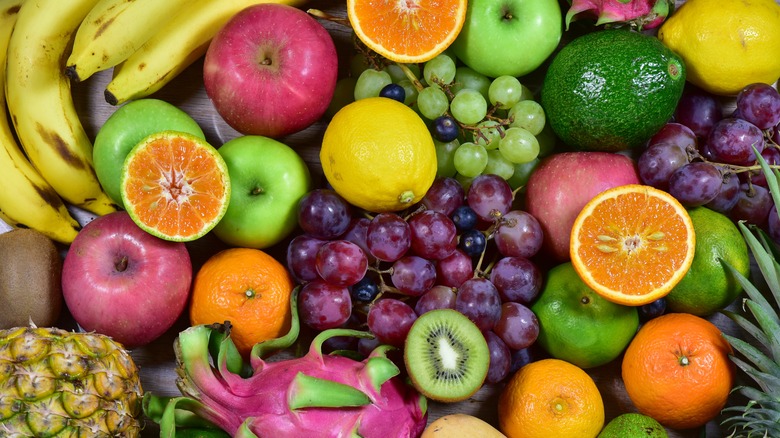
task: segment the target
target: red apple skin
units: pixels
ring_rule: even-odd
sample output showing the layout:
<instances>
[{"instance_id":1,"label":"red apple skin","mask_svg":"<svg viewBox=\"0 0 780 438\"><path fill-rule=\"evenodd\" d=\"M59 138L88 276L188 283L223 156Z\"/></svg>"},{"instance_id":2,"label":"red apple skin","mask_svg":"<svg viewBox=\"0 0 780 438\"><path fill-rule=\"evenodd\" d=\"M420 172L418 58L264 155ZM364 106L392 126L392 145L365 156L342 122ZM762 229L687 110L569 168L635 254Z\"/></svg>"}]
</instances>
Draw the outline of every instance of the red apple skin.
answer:
<instances>
[{"instance_id":1,"label":"red apple skin","mask_svg":"<svg viewBox=\"0 0 780 438\"><path fill-rule=\"evenodd\" d=\"M605 152L563 152L546 157L531 175L526 187L525 207L527 212L531 214L540 222L544 235L542 253L550 257L556 262L564 262L570 259L569 251L571 230L576 217L589 200L604 190L621 185L641 183L635 161L624 155Z\"/></svg>"},{"instance_id":2,"label":"red apple skin","mask_svg":"<svg viewBox=\"0 0 780 438\"><path fill-rule=\"evenodd\" d=\"M185 308L189 295L192 278L192 263L185 243L165 241L144 231L135 224L126 212L118 211L95 219L83 227L72 243L65 257L62 272L62 287L64 300L75 321L86 331L93 331L110 336L128 348L143 346L158 338L172 326ZM121 269L122 259L126 259L126 266Z\"/></svg>"},{"instance_id":3,"label":"red apple skin","mask_svg":"<svg viewBox=\"0 0 780 438\"><path fill-rule=\"evenodd\" d=\"M206 92L220 116L234 129L245 135L259 135L276 138L303 130L319 119L325 112L333 97L338 73L338 56L332 37L318 21L302 10L288 5L273 3L264 3L247 7L228 21L212 40L205 56L203 71L203 79Z\"/></svg>"}]
</instances>

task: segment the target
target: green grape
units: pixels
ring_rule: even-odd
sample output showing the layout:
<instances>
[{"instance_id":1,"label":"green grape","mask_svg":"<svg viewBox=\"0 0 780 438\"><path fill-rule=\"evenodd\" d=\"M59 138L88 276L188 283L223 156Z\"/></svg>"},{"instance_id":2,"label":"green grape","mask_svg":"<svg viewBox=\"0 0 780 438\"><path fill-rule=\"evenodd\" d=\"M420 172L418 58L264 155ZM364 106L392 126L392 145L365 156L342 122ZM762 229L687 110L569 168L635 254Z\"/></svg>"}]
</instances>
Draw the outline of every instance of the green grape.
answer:
<instances>
[{"instance_id":1,"label":"green grape","mask_svg":"<svg viewBox=\"0 0 780 438\"><path fill-rule=\"evenodd\" d=\"M541 159L537 158L525 163L518 163L514 165L514 171L512 177L507 180L513 190L515 190L526 185L531 175L539 164Z\"/></svg>"},{"instance_id":2,"label":"green grape","mask_svg":"<svg viewBox=\"0 0 780 438\"><path fill-rule=\"evenodd\" d=\"M456 94L461 90L465 88L472 89L480 92L487 101L489 99L488 92L491 81L488 77L466 66L461 66L456 69L456 73L451 91Z\"/></svg>"},{"instance_id":3,"label":"green grape","mask_svg":"<svg viewBox=\"0 0 780 438\"><path fill-rule=\"evenodd\" d=\"M446 112L450 103L448 98L444 91L441 88L429 86L420 91L417 98L417 105L422 115L429 120L433 120Z\"/></svg>"},{"instance_id":4,"label":"green grape","mask_svg":"<svg viewBox=\"0 0 780 438\"><path fill-rule=\"evenodd\" d=\"M350 75L356 78L360 76L361 73L370 67L370 65L365 55L361 53L355 53L350 59L349 70L350 68Z\"/></svg>"},{"instance_id":5,"label":"green grape","mask_svg":"<svg viewBox=\"0 0 780 438\"><path fill-rule=\"evenodd\" d=\"M357 80L355 77L344 77L337 81L332 99L326 111L327 118L333 117L341 108L354 101L354 90Z\"/></svg>"},{"instance_id":6,"label":"green grape","mask_svg":"<svg viewBox=\"0 0 780 438\"><path fill-rule=\"evenodd\" d=\"M416 87L412 83L409 79L403 79L396 83L403 87L405 91L405 98L404 103L410 106L416 102L418 97L418 92Z\"/></svg>"},{"instance_id":7,"label":"green grape","mask_svg":"<svg viewBox=\"0 0 780 438\"><path fill-rule=\"evenodd\" d=\"M453 162L456 170L459 174L469 177L475 177L481 174L484 170L487 164L488 159L487 152L483 146L475 144L471 142L464 142L454 152Z\"/></svg>"},{"instance_id":8,"label":"green grape","mask_svg":"<svg viewBox=\"0 0 780 438\"><path fill-rule=\"evenodd\" d=\"M534 94L527 86L523 85L522 86L521 100L534 100Z\"/></svg>"},{"instance_id":9,"label":"green grape","mask_svg":"<svg viewBox=\"0 0 780 438\"><path fill-rule=\"evenodd\" d=\"M453 59L446 55L438 55L424 64L423 69L423 76L428 85L434 87L439 87L441 83L446 85L452 83L454 79L456 71L456 66Z\"/></svg>"},{"instance_id":10,"label":"green grape","mask_svg":"<svg viewBox=\"0 0 780 438\"><path fill-rule=\"evenodd\" d=\"M446 143L434 139L434 143L437 159L437 172L436 177L452 177L457 173L454 165L454 151L460 146L460 142L457 139Z\"/></svg>"},{"instance_id":11,"label":"green grape","mask_svg":"<svg viewBox=\"0 0 780 438\"><path fill-rule=\"evenodd\" d=\"M540 146L540 150L539 154L541 158L549 155L554 152L557 146L558 142L558 138L552 129L549 124L546 124L541 131L536 137Z\"/></svg>"},{"instance_id":12,"label":"green grape","mask_svg":"<svg viewBox=\"0 0 780 438\"><path fill-rule=\"evenodd\" d=\"M499 150L503 156L513 163L522 163L530 161L538 157L540 148L538 141L534 135L524 128L515 127L511 127L506 130L504 137L499 141Z\"/></svg>"},{"instance_id":13,"label":"green grape","mask_svg":"<svg viewBox=\"0 0 780 438\"><path fill-rule=\"evenodd\" d=\"M382 88L392 82L390 75L384 71L371 69L367 69L360 74L355 85L354 96L355 100L378 96Z\"/></svg>"},{"instance_id":14,"label":"green grape","mask_svg":"<svg viewBox=\"0 0 780 438\"><path fill-rule=\"evenodd\" d=\"M476 125L472 134L474 143L482 145L488 150L497 149L501 135L502 129L500 123L494 120L484 120Z\"/></svg>"},{"instance_id":15,"label":"green grape","mask_svg":"<svg viewBox=\"0 0 780 438\"><path fill-rule=\"evenodd\" d=\"M450 110L453 117L460 122L467 125L473 125L483 120L487 113L487 102L482 94L475 90L469 89L463 89L455 95L450 104Z\"/></svg>"},{"instance_id":16,"label":"green grape","mask_svg":"<svg viewBox=\"0 0 780 438\"><path fill-rule=\"evenodd\" d=\"M489 100L491 104L501 109L507 109L512 108L515 104L521 100L522 92L522 86L519 80L515 77L507 75L496 77L490 84L488 92Z\"/></svg>"},{"instance_id":17,"label":"green grape","mask_svg":"<svg viewBox=\"0 0 780 438\"><path fill-rule=\"evenodd\" d=\"M518 102L509 109L508 117L512 119L510 126L524 128L531 132L535 136L540 134L546 123L546 119L544 111L541 105L537 102L533 100L524 100Z\"/></svg>"},{"instance_id":18,"label":"green grape","mask_svg":"<svg viewBox=\"0 0 780 438\"><path fill-rule=\"evenodd\" d=\"M396 63L392 63L383 68L383 70L388 72L392 79L393 83L400 83L400 81L409 79L401 67ZM418 64L402 64L411 70L415 77L419 77L420 72L420 68Z\"/></svg>"},{"instance_id":19,"label":"green grape","mask_svg":"<svg viewBox=\"0 0 780 438\"><path fill-rule=\"evenodd\" d=\"M497 149L487 150L488 157L488 161L483 173L488 174L494 174L499 176L506 180L512 177L515 169L514 164L507 160Z\"/></svg>"}]
</instances>

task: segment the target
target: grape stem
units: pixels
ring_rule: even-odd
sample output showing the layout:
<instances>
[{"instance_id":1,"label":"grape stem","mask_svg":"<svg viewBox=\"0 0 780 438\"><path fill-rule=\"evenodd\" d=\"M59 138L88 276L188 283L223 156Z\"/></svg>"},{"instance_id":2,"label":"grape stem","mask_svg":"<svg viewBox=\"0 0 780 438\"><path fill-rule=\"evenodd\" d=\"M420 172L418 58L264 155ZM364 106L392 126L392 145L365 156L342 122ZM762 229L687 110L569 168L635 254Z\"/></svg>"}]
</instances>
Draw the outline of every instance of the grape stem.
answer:
<instances>
[{"instance_id":1,"label":"grape stem","mask_svg":"<svg viewBox=\"0 0 780 438\"><path fill-rule=\"evenodd\" d=\"M311 8L306 11L309 14L315 17L336 23L351 28L351 25L348 19L343 17L338 17L318 9Z\"/></svg>"}]
</instances>

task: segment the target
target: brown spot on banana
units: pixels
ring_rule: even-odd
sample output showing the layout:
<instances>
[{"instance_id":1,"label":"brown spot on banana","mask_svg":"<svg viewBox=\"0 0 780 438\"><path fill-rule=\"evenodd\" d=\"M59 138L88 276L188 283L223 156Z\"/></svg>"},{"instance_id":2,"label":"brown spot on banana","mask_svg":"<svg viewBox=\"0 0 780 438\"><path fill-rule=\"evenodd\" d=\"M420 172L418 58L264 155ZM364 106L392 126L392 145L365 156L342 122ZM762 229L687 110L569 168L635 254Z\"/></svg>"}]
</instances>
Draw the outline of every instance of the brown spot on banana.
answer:
<instances>
[{"instance_id":1,"label":"brown spot on banana","mask_svg":"<svg viewBox=\"0 0 780 438\"><path fill-rule=\"evenodd\" d=\"M115 21L116 17L112 17L112 18L100 24L95 34L95 38L97 38Z\"/></svg>"},{"instance_id":2,"label":"brown spot on banana","mask_svg":"<svg viewBox=\"0 0 780 438\"><path fill-rule=\"evenodd\" d=\"M37 122L36 126L36 130L44 142L53 146L59 156L72 167L79 169L89 169L89 165L77 155L73 154L68 144L64 141L60 135L55 132L47 130L44 126Z\"/></svg>"}]
</instances>

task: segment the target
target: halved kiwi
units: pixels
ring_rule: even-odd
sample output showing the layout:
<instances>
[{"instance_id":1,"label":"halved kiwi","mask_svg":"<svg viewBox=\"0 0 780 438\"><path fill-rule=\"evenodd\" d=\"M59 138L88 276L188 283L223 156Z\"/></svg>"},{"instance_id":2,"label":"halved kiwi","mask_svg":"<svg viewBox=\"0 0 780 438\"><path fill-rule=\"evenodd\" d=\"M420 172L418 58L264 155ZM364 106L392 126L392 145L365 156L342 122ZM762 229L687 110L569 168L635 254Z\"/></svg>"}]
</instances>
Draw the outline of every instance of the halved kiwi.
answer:
<instances>
[{"instance_id":1,"label":"halved kiwi","mask_svg":"<svg viewBox=\"0 0 780 438\"><path fill-rule=\"evenodd\" d=\"M466 399L480 389L487 375L490 357L488 346L484 336L476 325L460 312L450 309L436 309L422 314L413 324L407 336L404 351L404 359L407 371L412 382L418 391L430 399L445 402L454 402Z\"/></svg>"}]
</instances>

